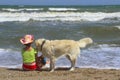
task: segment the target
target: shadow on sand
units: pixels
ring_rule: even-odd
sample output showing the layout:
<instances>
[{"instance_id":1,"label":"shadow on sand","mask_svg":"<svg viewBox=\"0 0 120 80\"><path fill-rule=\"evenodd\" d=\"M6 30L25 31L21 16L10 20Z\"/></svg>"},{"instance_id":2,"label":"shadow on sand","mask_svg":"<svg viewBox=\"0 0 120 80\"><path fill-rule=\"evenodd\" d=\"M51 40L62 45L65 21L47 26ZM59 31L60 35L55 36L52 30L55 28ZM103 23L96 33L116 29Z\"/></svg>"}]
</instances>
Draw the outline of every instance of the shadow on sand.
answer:
<instances>
[{"instance_id":1,"label":"shadow on sand","mask_svg":"<svg viewBox=\"0 0 120 80\"><path fill-rule=\"evenodd\" d=\"M65 67L58 67L54 70L57 71L67 71L71 68ZM18 71L27 71L29 70L24 70L21 68L9 68L6 70ZM49 68L43 68L39 70L35 70L38 71L48 71L49 72L50 71Z\"/></svg>"}]
</instances>

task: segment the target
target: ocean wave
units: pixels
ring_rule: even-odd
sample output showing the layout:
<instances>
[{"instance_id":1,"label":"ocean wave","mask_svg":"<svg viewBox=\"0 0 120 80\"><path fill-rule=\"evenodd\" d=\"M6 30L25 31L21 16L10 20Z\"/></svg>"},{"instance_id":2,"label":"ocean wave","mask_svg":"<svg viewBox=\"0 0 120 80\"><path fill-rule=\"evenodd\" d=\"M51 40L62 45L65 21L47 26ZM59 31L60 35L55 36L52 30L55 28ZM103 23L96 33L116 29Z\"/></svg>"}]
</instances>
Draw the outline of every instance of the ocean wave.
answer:
<instances>
[{"instance_id":1,"label":"ocean wave","mask_svg":"<svg viewBox=\"0 0 120 80\"><path fill-rule=\"evenodd\" d=\"M120 26L113 26L119 29L120 31Z\"/></svg>"},{"instance_id":2,"label":"ocean wave","mask_svg":"<svg viewBox=\"0 0 120 80\"><path fill-rule=\"evenodd\" d=\"M23 8L19 9L9 8L2 8L3 11L13 12L26 11L42 11L44 9L42 8Z\"/></svg>"},{"instance_id":3,"label":"ocean wave","mask_svg":"<svg viewBox=\"0 0 120 80\"><path fill-rule=\"evenodd\" d=\"M102 26L97 26L89 28L88 27L86 28L82 27L84 28L84 33L86 33L90 35L92 35L92 36L95 40L95 42L97 42L101 44L105 43L104 44L106 43L109 44L114 44L112 43L119 44L120 42L120 36L119 38L120 32L120 28L119 30L116 26L112 25L114 26L110 25L106 25ZM89 26L93 26L95 25L91 25Z\"/></svg>"},{"instance_id":4,"label":"ocean wave","mask_svg":"<svg viewBox=\"0 0 120 80\"><path fill-rule=\"evenodd\" d=\"M19 51L15 51L11 49L2 49L1 47L0 52L0 64L1 62L0 67L16 67L22 63L22 60L21 55Z\"/></svg>"},{"instance_id":5,"label":"ocean wave","mask_svg":"<svg viewBox=\"0 0 120 80\"><path fill-rule=\"evenodd\" d=\"M118 45L114 44L111 45L107 44L99 44L101 45L97 44L98 45L94 45L86 50L82 50L81 55L81 57L80 57L78 62L77 63L82 65L80 66L89 66L87 67L93 66L91 67L102 69L100 68L105 69L111 69L109 68L114 69L120 69L119 64L120 48Z\"/></svg>"},{"instance_id":6,"label":"ocean wave","mask_svg":"<svg viewBox=\"0 0 120 80\"><path fill-rule=\"evenodd\" d=\"M0 56L4 54L12 51L11 49L4 49L0 48Z\"/></svg>"},{"instance_id":7,"label":"ocean wave","mask_svg":"<svg viewBox=\"0 0 120 80\"><path fill-rule=\"evenodd\" d=\"M50 11L77 11L77 9L73 8L49 8Z\"/></svg>"},{"instance_id":8,"label":"ocean wave","mask_svg":"<svg viewBox=\"0 0 120 80\"><path fill-rule=\"evenodd\" d=\"M109 18L110 20L112 19L116 21L116 20L119 21L120 21L120 12L111 13L95 12L96 13L90 12L30 12L32 13L18 12L14 13L8 12L1 12L0 15L0 22L11 21L27 21L33 19L31 20L46 21L58 21L56 20L61 21L99 21L103 20L103 22L106 18L109 22Z\"/></svg>"},{"instance_id":9,"label":"ocean wave","mask_svg":"<svg viewBox=\"0 0 120 80\"><path fill-rule=\"evenodd\" d=\"M21 8L17 9L13 8L2 8L2 11L14 12L27 11L34 11L32 12L39 11L44 11L46 9L44 8ZM48 11L55 11L59 12L66 11L76 11L80 9L72 8L48 8Z\"/></svg>"},{"instance_id":10,"label":"ocean wave","mask_svg":"<svg viewBox=\"0 0 120 80\"><path fill-rule=\"evenodd\" d=\"M108 45L110 44L95 44L91 45L89 48L83 49L81 51L81 53L77 60L76 65L76 67L83 68L90 68L105 69L120 69L119 65L120 59L119 60L120 52L120 47L118 45L114 44ZM0 54L0 64L1 62L0 67L17 68L15 67L19 68L17 67L21 68L22 64L22 58L20 52L12 50L13 49L0 49L0 53L4 53L5 54ZM70 67L70 63L69 60L68 60L64 57L62 57L58 59L55 65L57 66L55 67ZM46 65L46 67L49 67L49 65ZM8 51L5 51L6 50Z\"/></svg>"}]
</instances>

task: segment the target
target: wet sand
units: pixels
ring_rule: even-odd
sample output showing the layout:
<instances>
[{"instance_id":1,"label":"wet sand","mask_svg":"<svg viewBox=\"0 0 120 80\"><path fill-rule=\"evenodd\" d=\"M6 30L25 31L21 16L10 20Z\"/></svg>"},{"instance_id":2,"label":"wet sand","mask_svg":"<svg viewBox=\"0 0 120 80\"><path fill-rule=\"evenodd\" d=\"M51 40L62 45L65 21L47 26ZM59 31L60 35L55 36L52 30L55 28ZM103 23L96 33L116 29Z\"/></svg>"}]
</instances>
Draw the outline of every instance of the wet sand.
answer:
<instances>
[{"instance_id":1,"label":"wet sand","mask_svg":"<svg viewBox=\"0 0 120 80\"><path fill-rule=\"evenodd\" d=\"M76 68L75 71L68 71L68 68L58 68L53 72L49 72L48 69L44 69L41 71L24 71L21 69L16 69L4 68L0 68L0 80L120 80L120 70L110 69L100 69L84 68Z\"/></svg>"}]
</instances>

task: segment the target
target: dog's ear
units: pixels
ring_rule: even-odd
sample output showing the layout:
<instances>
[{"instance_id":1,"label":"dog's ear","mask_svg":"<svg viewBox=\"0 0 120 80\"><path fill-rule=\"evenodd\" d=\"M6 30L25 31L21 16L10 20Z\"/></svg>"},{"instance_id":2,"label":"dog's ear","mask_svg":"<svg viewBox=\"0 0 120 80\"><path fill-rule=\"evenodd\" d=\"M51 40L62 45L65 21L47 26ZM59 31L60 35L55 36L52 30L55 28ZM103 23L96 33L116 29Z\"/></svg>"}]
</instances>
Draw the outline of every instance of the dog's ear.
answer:
<instances>
[{"instance_id":1,"label":"dog's ear","mask_svg":"<svg viewBox=\"0 0 120 80\"><path fill-rule=\"evenodd\" d=\"M86 45L93 43L93 40L90 38L84 38L82 39L81 39L77 42L79 42L79 46L82 48L86 47Z\"/></svg>"},{"instance_id":2,"label":"dog's ear","mask_svg":"<svg viewBox=\"0 0 120 80\"><path fill-rule=\"evenodd\" d=\"M45 39L37 39L36 41L35 39L35 44L36 46L40 46Z\"/></svg>"},{"instance_id":3,"label":"dog's ear","mask_svg":"<svg viewBox=\"0 0 120 80\"><path fill-rule=\"evenodd\" d=\"M45 39L38 39L34 41L36 42L35 43L36 49L40 51L41 50L41 46L43 42Z\"/></svg>"},{"instance_id":4,"label":"dog's ear","mask_svg":"<svg viewBox=\"0 0 120 80\"><path fill-rule=\"evenodd\" d=\"M35 45L38 52L39 49L39 44L38 40L35 40Z\"/></svg>"},{"instance_id":5,"label":"dog's ear","mask_svg":"<svg viewBox=\"0 0 120 80\"><path fill-rule=\"evenodd\" d=\"M35 40L35 43L36 47L39 45L38 40L39 39Z\"/></svg>"}]
</instances>

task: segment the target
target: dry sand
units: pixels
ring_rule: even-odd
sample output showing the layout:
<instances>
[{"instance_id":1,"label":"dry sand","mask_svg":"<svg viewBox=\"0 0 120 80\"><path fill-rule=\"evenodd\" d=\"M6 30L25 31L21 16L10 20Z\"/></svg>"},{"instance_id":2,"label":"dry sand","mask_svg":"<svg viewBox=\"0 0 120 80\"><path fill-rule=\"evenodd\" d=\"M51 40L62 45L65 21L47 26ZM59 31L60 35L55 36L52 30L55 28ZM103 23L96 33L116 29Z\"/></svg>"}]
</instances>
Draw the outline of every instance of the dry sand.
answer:
<instances>
[{"instance_id":1,"label":"dry sand","mask_svg":"<svg viewBox=\"0 0 120 80\"><path fill-rule=\"evenodd\" d=\"M46 69L45 69L41 71L24 71L20 69L14 69L4 68L0 68L0 80L120 80L120 70L110 69L100 69L84 68L76 68L75 71L70 72L69 70L68 72L68 68L59 68L54 71L55 72L50 72Z\"/></svg>"}]
</instances>

